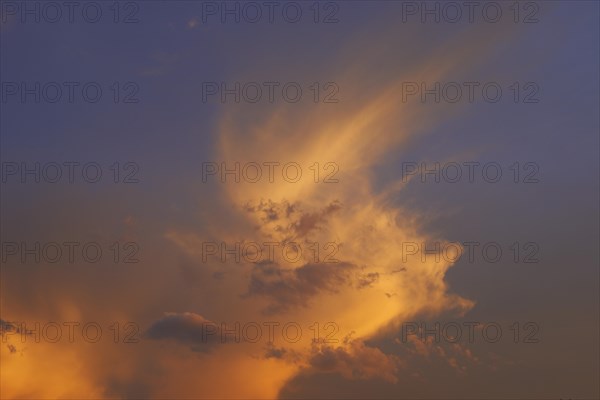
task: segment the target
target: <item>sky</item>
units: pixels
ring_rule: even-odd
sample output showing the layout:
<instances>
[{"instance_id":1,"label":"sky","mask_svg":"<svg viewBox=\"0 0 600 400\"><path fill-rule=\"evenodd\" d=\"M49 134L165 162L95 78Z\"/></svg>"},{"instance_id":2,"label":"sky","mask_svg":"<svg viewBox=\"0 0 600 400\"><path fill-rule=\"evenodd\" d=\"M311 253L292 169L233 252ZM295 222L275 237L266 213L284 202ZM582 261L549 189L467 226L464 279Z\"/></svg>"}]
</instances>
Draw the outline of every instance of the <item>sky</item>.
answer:
<instances>
[{"instance_id":1,"label":"sky","mask_svg":"<svg viewBox=\"0 0 600 400\"><path fill-rule=\"evenodd\" d=\"M599 151L599 3L595 1L479 2L366 1L224 2L171 0L54 2L0 1L0 236L0 398L13 399L301 399L312 398L529 399L600 398Z\"/></svg>"}]
</instances>

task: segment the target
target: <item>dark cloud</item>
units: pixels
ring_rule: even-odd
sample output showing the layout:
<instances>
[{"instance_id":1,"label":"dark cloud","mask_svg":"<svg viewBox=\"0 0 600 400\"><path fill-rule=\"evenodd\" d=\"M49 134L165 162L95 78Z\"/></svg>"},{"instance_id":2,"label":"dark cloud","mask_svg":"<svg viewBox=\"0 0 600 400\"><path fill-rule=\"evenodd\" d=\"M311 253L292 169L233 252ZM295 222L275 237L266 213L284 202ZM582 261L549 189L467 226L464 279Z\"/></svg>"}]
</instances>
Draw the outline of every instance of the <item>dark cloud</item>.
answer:
<instances>
[{"instance_id":1,"label":"dark cloud","mask_svg":"<svg viewBox=\"0 0 600 400\"><path fill-rule=\"evenodd\" d=\"M328 217L340 209L341 209L341 204L336 201L330 204L319 212L313 213L306 213L302 214L298 222L294 223L294 230L297 235L301 237L307 236L312 230L319 229L321 225L325 223Z\"/></svg>"},{"instance_id":2,"label":"dark cloud","mask_svg":"<svg viewBox=\"0 0 600 400\"><path fill-rule=\"evenodd\" d=\"M265 358L270 358L283 359L286 353L287 352L285 348L277 348L273 346L269 347L265 353Z\"/></svg>"},{"instance_id":3,"label":"dark cloud","mask_svg":"<svg viewBox=\"0 0 600 400\"><path fill-rule=\"evenodd\" d=\"M12 322L7 321L0 319L0 336L3 342L10 340L9 337L15 334L19 334L22 340L24 335L32 335L33 332L31 330L27 330L20 327L18 323ZM11 354L15 354L18 350L16 346L8 342L7 347Z\"/></svg>"},{"instance_id":4,"label":"dark cloud","mask_svg":"<svg viewBox=\"0 0 600 400\"><path fill-rule=\"evenodd\" d=\"M189 312L183 313L168 313L162 318L152 324L145 333L145 338L156 340L171 340L183 344L190 345L192 350L200 352L208 352L217 344L221 342L221 336L219 327L214 323L197 314Z\"/></svg>"},{"instance_id":5,"label":"dark cloud","mask_svg":"<svg viewBox=\"0 0 600 400\"><path fill-rule=\"evenodd\" d=\"M275 359L284 361L287 363L292 364L303 365L306 359L304 354L295 350L291 348L279 347L275 347L272 342L268 342L264 354L264 359Z\"/></svg>"},{"instance_id":6,"label":"dark cloud","mask_svg":"<svg viewBox=\"0 0 600 400\"><path fill-rule=\"evenodd\" d=\"M370 287L375 283L378 281L380 276L378 272L370 272L372 273L363 274L359 274L357 278L357 287L360 289Z\"/></svg>"},{"instance_id":7,"label":"dark cloud","mask_svg":"<svg viewBox=\"0 0 600 400\"><path fill-rule=\"evenodd\" d=\"M277 202L270 200L262 200L256 205L247 204L245 208L247 212L259 214L260 221L266 226L271 226L274 231L282 235L288 241L296 240L300 238L305 238L314 231L322 229L326 224L328 218L343 207L339 201L332 202L319 211L313 212L303 211L301 203L296 203L290 204L287 200Z\"/></svg>"},{"instance_id":8,"label":"dark cloud","mask_svg":"<svg viewBox=\"0 0 600 400\"><path fill-rule=\"evenodd\" d=\"M270 313L279 313L294 307L307 307L310 298L322 292L336 293L341 286L349 285L352 280L351 272L357 268L354 264L346 263L319 264L309 263L295 269L282 269L279 265L272 263L268 264L258 264L254 266L251 275L247 296L263 296L269 298L272 302L265 312Z\"/></svg>"},{"instance_id":9,"label":"dark cloud","mask_svg":"<svg viewBox=\"0 0 600 400\"><path fill-rule=\"evenodd\" d=\"M11 322L0 319L0 336L4 336L6 334L10 332L12 332L24 335L31 335L32 331L31 330L27 330L22 328L24 326L22 323L20 328L19 325L20 323Z\"/></svg>"},{"instance_id":10,"label":"dark cloud","mask_svg":"<svg viewBox=\"0 0 600 400\"><path fill-rule=\"evenodd\" d=\"M280 202L275 202L271 200L262 200L256 205L247 204L245 208L247 212L253 213L257 213L262 214L261 219L265 222L277 221L283 218L289 218L296 210L296 206L284 200Z\"/></svg>"},{"instance_id":11,"label":"dark cloud","mask_svg":"<svg viewBox=\"0 0 600 400\"><path fill-rule=\"evenodd\" d=\"M334 347L332 346L322 346L313 348L313 353L308 361L312 372L327 373L335 372L340 374L347 379L356 380L360 380L381 379L388 382L396 382L399 369L399 359L393 355L386 354L376 347L367 346L364 342L356 340L354 341L346 341L345 346Z\"/></svg>"},{"instance_id":12,"label":"dark cloud","mask_svg":"<svg viewBox=\"0 0 600 400\"><path fill-rule=\"evenodd\" d=\"M422 341L412 336L406 343L400 342L398 338L389 338L379 341L364 341L347 336L339 346L327 345L315 345L303 371L285 384L279 394L279 398L357 398L397 398L400 393L402 398L464 398L470 389L464 385L467 371L485 376L486 373L495 372L498 361L494 354L488 354L488 360L484 363L465 345L449 343L435 343L431 341ZM451 388L462 395L450 396L444 393L444 388ZM439 387L438 382L445 382Z\"/></svg>"},{"instance_id":13,"label":"dark cloud","mask_svg":"<svg viewBox=\"0 0 600 400\"><path fill-rule=\"evenodd\" d=\"M0 319L0 335L4 335L7 332L18 332L18 327L14 324L10 322Z\"/></svg>"}]
</instances>

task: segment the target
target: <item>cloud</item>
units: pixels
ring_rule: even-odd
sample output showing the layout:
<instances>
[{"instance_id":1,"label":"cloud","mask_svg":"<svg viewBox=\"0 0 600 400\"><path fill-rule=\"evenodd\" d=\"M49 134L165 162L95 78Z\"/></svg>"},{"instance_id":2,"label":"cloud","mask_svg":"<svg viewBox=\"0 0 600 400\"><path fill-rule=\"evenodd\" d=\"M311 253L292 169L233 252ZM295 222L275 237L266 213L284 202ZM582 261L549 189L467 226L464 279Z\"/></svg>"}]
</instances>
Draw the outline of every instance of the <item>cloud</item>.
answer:
<instances>
[{"instance_id":1,"label":"cloud","mask_svg":"<svg viewBox=\"0 0 600 400\"><path fill-rule=\"evenodd\" d=\"M341 286L349 284L352 279L351 272L357 266L347 263L317 264L309 263L294 269L284 269L273 263L263 263L255 266L251 274L247 296L265 296L272 302L266 311L269 314L285 312L294 307L307 307L310 299L321 292L336 293Z\"/></svg>"},{"instance_id":2,"label":"cloud","mask_svg":"<svg viewBox=\"0 0 600 400\"><path fill-rule=\"evenodd\" d=\"M308 211L304 209L301 201L291 203L284 199L276 201L272 199L265 200L261 198L259 202L249 201L245 206L245 210L260 222L256 227L269 237L275 237L283 242L295 240L307 239L311 234L321 230L326 229L327 222L330 217L343 207L338 200L334 200L324 207L316 211Z\"/></svg>"},{"instance_id":3,"label":"cloud","mask_svg":"<svg viewBox=\"0 0 600 400\"><path fill-rule=\"evenodd\" d=\"M265 357L268 358L272 358L283 359L287 352L286 348L280 347L282 348L277 348L273 346L269 346L266 351L265 353Z\"/></svg>"},{"instance_id":4,"label":"cloud","mask_svg":"<svg viewBox=\"0 0 600 400\"><path fill-rule=\"evenodd\" d=\"M400 361L398 357L384 353L379 349L375 347L370 347L360 340L349 340L342 346L335 347L331 346L314 346L312 355L309 360L309 365L313 372L333 372L341 374L344 378L352 380L360 380L381 379L385 381L394 383L397 382L397 377Z\"/></svg>"},{"instance_id":5,"label":"cloud","mask_svg":"<svg viewBox=\"0 0 600 400\"><path fill-rule=\"evenodd\" d=\"M466 373L469 366L481 364L480 359L469 349L465 343L458 343L436 342L430 337L425 341L413 336L408 336L406 342L402 342L396 338L395 343L401 346L399 352L405 360L410 360L409 364L414 367L412 372L424 376L428 373L423 369L430 365L447 365L454 370L457 374L462 375Z\"/></svg>"},{"instance_id":6,"label":"cloud","mask_svg":"<svg viewBox=\"0 0 600 400\"><path fill-rule=\"evenodd\" d=\"M374 284L379 280L380 274L377 272L370 272L368 273L359 275L357 284L359 289L364 288L370 287Z\"/></svg>"},{"instance_id":7,"label":"cloud","mask_svg":"<svg viewBox=\"0 0 600 400\"><path fill-rule=\"evenodd\" d=\"M182 313L166 313L164 317L156 321L149 327L145 333L146 338L154 340L171 340L183 344L190 345L193 351L203 352L207 352L220 342L221 335L219 327L214 323L197 314L188 312Z\"/></svg>"},{"instance_id":8,"label":"cloud","mask_svg":"<svg viewBox=\"0 0 600 400\"><path fill-rule=\"evenodd\" d=\"M0 338L2 338L2 344L10 341L12 336L18 334L20 337L20 341L23 342L27 339L27 337L32 335L33 331L23 328L23 325L19 326L16 323L7 321L0 319ZM18 349L15 345L11 343L7 343L7 347L9 350L10 354L15 354Z\"/></svg>"},{"instance_id":9,"label":"cloud","mask_svg":"<svg viewBox=\"0 0 600 400\"><path fill-rule=\"evenodd\" d=\"M6 321L0 319L0 335L4 335L8 332L15 332L19 333L20 331L19 329L14 323Z\"/></svg>"},{"instance_id":10,"label":"cloud","mask_svg":"<svg viewBox=\"0 0 600 400\"><path fill-rule=\"evenodd\" d=\"M228 164L297 162L305 170L304 178L292 183L284 180L229 183L215 186L218 205L203 216L197 230L171 228L167 236L192 258L201 258L201 241L208 240L227 244L232 248L235 242L276 242L305 249L312 243L319 243L320 261L312 260L313 252L303 250L301 262L292 262L277 251L273 260L241 263L210 261L201 267L224 272L204 286L203 299L218 298L210 313L226 320L278 314L307 327L318 321L322 324L334 321L340 339L354 332L355 339L338 346L316 346L309 340L258 351L257 360L286 363L291 366L287 380L302 372L332 372L354 380L378 379L394 383L403 360L365 342L374 336L395 334L394 321L405 320L417 314L465 313L474 303L451 293L444 276L453 263L428 257L424 262L419 257L406 261L400 248L403 242L426 242L432 238L424 230L417 214L393 200L396 194L407 187L391 173L378 177L376 171L405 144L437 125L458 108L437 110L435 114L420 104L401 102L402 81L440 81L462 65L469 55L464 53L464 38L457 38L455 45L429 52L413 66L387 72L368 80L361 79L372 74L370 63L347 63L352 69L339 71L339 85L348 89L346 100L333 107L280 103L263 108L241 104L228 104L220 121L215 153L211 158ZM336 165L336 183L315 182L308 168L317 162L321 169L330 162ZM337 264L322 262L328 253L322 246L335 243ZM176 335L178 341L194 345L192 340ZM240 352L235 359L241 364L245 353ZM475 48L485 45L478 37ZM198 327L190 329L198 336Z\"/></svg>"}]
</instances>

